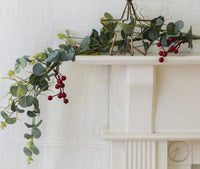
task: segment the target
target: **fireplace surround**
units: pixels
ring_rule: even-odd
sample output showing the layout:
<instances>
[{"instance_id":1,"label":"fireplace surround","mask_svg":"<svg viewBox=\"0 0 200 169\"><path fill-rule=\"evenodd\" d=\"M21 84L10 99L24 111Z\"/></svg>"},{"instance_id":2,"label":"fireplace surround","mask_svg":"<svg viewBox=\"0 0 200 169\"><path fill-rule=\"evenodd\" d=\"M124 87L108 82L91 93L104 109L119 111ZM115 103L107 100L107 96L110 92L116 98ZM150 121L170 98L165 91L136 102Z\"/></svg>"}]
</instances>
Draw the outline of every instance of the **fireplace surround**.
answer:
<instances>
[{"instance_id":1,"label":"fireplace surround","mask_svg":"<svg viewBox=\"0 0 200 169\"><path fill-rule=\"evenodd\" d=\"M200 56L194 56L167 57L164 63L160 63L157 56L80 56L76 56L76 62L80 64L97 65L108 65L110 68L110 106L109 129L102 129L102 138L111 142L112 146L111 151L111 169L200 169L200 125L199 121L200 115Z\"/></svg>"}]
</instances>

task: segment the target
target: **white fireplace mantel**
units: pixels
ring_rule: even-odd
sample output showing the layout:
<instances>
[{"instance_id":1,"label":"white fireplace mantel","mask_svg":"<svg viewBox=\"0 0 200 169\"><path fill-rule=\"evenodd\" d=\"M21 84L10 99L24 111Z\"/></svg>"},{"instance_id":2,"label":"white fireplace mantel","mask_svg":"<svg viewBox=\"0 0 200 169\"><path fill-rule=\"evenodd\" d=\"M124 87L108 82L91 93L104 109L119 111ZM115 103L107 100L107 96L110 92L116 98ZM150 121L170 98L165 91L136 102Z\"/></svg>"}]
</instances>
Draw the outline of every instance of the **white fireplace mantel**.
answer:
<instances>
[{"instance_id":1,"label":"white fireplace mantel","mask_svg":"<svg viewBox=\"0 0 200 169\"><path fill-rule=\"evenodd\" d=\"M111 169L191 169L193 165L200 164L200 75L200 56L187 56L167 57L164 63L160 63L157 56L76 56L76 62L80 64L99 65L110 65L110 116L109 129L105 129L101 132L103 138L112 142L111 157L112 155Z\"/></svg>"}]
</instances>

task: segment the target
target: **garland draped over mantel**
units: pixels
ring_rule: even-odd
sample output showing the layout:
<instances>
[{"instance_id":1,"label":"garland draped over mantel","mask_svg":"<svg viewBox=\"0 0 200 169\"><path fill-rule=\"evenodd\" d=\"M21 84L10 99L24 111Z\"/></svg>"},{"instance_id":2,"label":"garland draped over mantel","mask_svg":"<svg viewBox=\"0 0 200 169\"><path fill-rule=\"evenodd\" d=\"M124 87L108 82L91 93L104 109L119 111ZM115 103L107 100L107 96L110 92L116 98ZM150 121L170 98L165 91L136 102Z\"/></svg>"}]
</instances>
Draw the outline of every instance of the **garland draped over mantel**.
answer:
<instances>
[{"instance_id":1,"label":"garland draped over mantel","mask_svg":"<svg viewBox=\"0 0 200 169\"><path fill-rule=\"evenodd\" d=\"M15 124L22 115L26 115L32 119L32 123L25 123L25 126L30 129L30 133L25 133L24 137L29 141L23 150L27 157L28 156L27 160L29 165L33 159L33 155L39 155L39 150L33 140L40 138L41 134L39 127L43 121L38 119L40 116L40 107L38 97L54 85L58 92L57 94L48 96L47 100L54 100L55 98L62 99L66 105L68 102L67 95L64 90L65 86L64 81L66 80L66 76L64 76L59 72L59 68L64 61L74 61L76 55L98 55L102 54L106 55L110 53L113 54L114 49L119 54L125 53L134 54L134 53L131 47L131 42L138 44L134 46L136 49L143 48L147 51L152 45L156 45L161 49L159 53L160 57L158 61L163 62L165 57L171 53L177 54L182 44L187 44L189 48L193 48L192 40L200 39L200 36L194 35L192 33L192 27L190 27L188 32L185 33L181 31L184 26L184 22L180 20L166 24L163 15L147 21L140 11L139 14L132 15L129 20L122 20L122 22L116 20L107 12L101 19L103 26L99 32L93 29L91 35L83 38L72 37L68 29L63 33L59 33L57 37L65 42L59 45L58 49L47 48L43 52L35 54L34 56L24 56L17 59L15 65L15 69L9 71L7 79L14 81L9 91L6 96L8 99L8 106L4 108L1 112L2 119L0 128L4 129L11 124ZM26 78L20 77L20 72L25 71L27 67L32 67L32 72L28 72ZM117 35L118 37L113 44L113 37ZM133 33L133 25L135 29ZM137 17L137 22L136 22L135 17Z\"/></svg>"}]
</instances>

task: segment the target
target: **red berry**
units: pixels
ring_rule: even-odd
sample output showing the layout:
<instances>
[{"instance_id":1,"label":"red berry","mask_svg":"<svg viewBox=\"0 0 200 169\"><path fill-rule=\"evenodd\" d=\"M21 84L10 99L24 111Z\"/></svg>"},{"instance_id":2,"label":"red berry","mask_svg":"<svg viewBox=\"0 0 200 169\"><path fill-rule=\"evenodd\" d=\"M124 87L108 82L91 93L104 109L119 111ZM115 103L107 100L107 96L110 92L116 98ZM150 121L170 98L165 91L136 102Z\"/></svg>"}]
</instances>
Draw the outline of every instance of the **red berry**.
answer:
<instances>
[{"instance_id":1,"label":"red berry","mask_svg":"<svg viewBox=\"0 0 200 169\"><path fill-rule=\"evenodd\" d=\"M157 47L161 47L162 45L159 41L157 44Z\"/></svg>"},{"instance_id":2,"label":"red berry","mask_svg":"<svg viewBox=\"0 0 200 169\"><path fill-rule=\"evenodd\" d=\"M66 76L62 76L62 80L65 81L66 80Z\"/></svg>"},{"instance_id":3,"label":"red berry","mask_svg":"<svg viewBox=\"0 0 200 169\"><path fill-rule=\"evenodd\" d=\"M62 97L65 98L67 96L66 93L62 93Z\"/></svg>"},{"instance_id":4,"label":"red berry","mask_svg":"<svg viewBox=\"0 0 200 169\"><path fill-rule=\"evenodd\" d=\"M174 51L175 49L174 45L173 47L172 45L169 49L170 52Z\"/></svg>"},{"instance_id":5,"label":"red berry","mask_svg":"<svg viewBox=\"0 0 200 169\"><path fill-rule=\"evenodd\" d=\"M174 42L174 40L171 36L168 40L170 42Z\"/></svg>"},{"instance_id":6,"label":"red berry","mask_svg":"<svg viewBox=\"0 0 200 169\"><path fill-rule=\"evenodd\" d=\"M62 93L60 93L56 96L58 96L58 98L62 98Z\"/></svg>"},{"instance_id":7,"label":"red berry","mask_svg":"<svg viewBox=\"0 0 200 169\"><path fill-rule=\"evenodd\" d=\"M52 96L48 96L48 100L52 100L54 98Z\"/></svg>"},{"instance_id":8,"label":"red berry","mask_svg":"<svg viewBox=\"0 0 200 169\"><path fill-rule=\"evenodd\" d=\"M160 63L164 62L164 58L162 56L160 59L159 57L159 62L162 62Z\"/></svg>"},{"instance_id":9,"label":"red berry","mask_svg":"<svg viewBox=\"0 0 200 169\"><path fill-rule=\"evenodd\" d=\"M65 84L63 82L61 85L60 83L60 88L64 88L65 86Z\"/></svg>"},{"instance_id":10,"label":"red berry","mask_svg":"<svg viewBox=\"0 0 200 169\"><path fill-rule=\"evenodd\" d=\"M183 40L182 43L186 43L187 41L188 40Z\"/></svg>"},{"instance_id":11,"label":"red berry","mask_svg":"<svg viewBox=\"0 0 200 169\"><path fill-rule=\"evenodd\" d=\"M165 57L169 54L165 51L164 51L162 56Z\"/></svg>"},{"instance_id":12,"label":"red berry","mask_svg":"<svg viewBox=\"0 0 200 169\"><path fill-rule=\"evenodd\" d=\"M56 89L59 89L60 87L59 83L58 85L57 83L55 86Z\"/></svg>"},{"instance_id":13,"label":"red berry","mask_svg":"<svg viewBox=\"0 0 200 169\"><path fill-rule=\"evenodd\" d=\"M178 52L178 49L175 49L174 52L176 54L178 54L179 50Z\"/></svg>"},{"instance_id":14,"label":"red berry","mask_svg":"<svg viewBox=\"0 0 200 169\"><path fill-rule=\"evenodd\" d=\"M68 99L64 99L64 103L66 104L70 101Z\"/></svg>"},{"instance_id":15,"label":"red berry","mask_svg":"<svg viewBox=\"0 0 200 169\"><path fill-rule=\"evenodd\" d=\"M57 82L58 84L62 84L63 83L61 79L58 79Z\"/></svg>"},{"instance_id":16,"label":"red berry","mask_svg":"<svg viewBox=\"0 0 200 169\"><path fill-rule=\"evenodd\" d=\"M161 56L163 56L163 51L160 51L159 54Z\"/></svg>"}]
</instances>

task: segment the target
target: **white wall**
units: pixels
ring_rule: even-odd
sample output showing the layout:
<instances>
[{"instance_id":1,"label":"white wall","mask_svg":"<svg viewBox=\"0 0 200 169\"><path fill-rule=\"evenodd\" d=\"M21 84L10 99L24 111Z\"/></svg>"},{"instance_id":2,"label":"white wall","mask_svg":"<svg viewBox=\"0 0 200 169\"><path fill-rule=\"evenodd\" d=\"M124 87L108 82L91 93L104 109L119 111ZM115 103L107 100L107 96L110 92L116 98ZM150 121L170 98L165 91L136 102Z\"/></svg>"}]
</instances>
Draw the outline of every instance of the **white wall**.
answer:
<instances>
[{"instance_id":1,"label":"white wall","mask_svg":"<svg viewBox=\"0 0 200 169\"><path fill-rule=\"evenodd\" d=\"M100 130L108 127L109 73L109 68L105 66L88 66L69 63L65 63L61 70L68 76L67 92L70 99L70 104L66 106L61 103L56 101L48 102L45 97L41 97L41 104L42 110L41 117L45 120L41 127L43 133L42 137L37 143L41 151L39 158L35 158L35 162L28 168L46 169L109 169L110 154L109 153L110 147L109 143L101 139ZM0 47L1 45L0 56L1 60L0 65L1 76L5 76L8 70L13 68L15 59L26 54L33 55L34 53L42 51L45 47L56 47L59 42L55 35L67 29L71 30L74 35L79 36L89 35L92 28L100 29L99 19L106 10L116 16L120 16L126 0L78 0L74 1L70 0L1 0L0 3ZM155 0L151 1L147 0L137 0L138 5L143 8L144 15L151 17L156 17L163 14L167 18L172 17L172 20L183 19L187 25L185 30L189 30L189 25L193 25L193 32L200 35L200 23L198 20L200 16L200 7L199 0ZM23 154L22 149L26 143L23 135L26 129L23 124L24 117L21 117L21 121L15 126L10 126L5 131L0 131L0 169L27 169L26 158ZM8 89L9 82L5 80L0 80L0 95L2 96ZM191 54L195 54L199 52L198 45L199 43L195 43L194 49ZM151 53L156 53L159 51L151 49ZM191 50L183 49L185 53ZM2 101L1 105L7 103Z\"/></svg>"}]
</instances>

